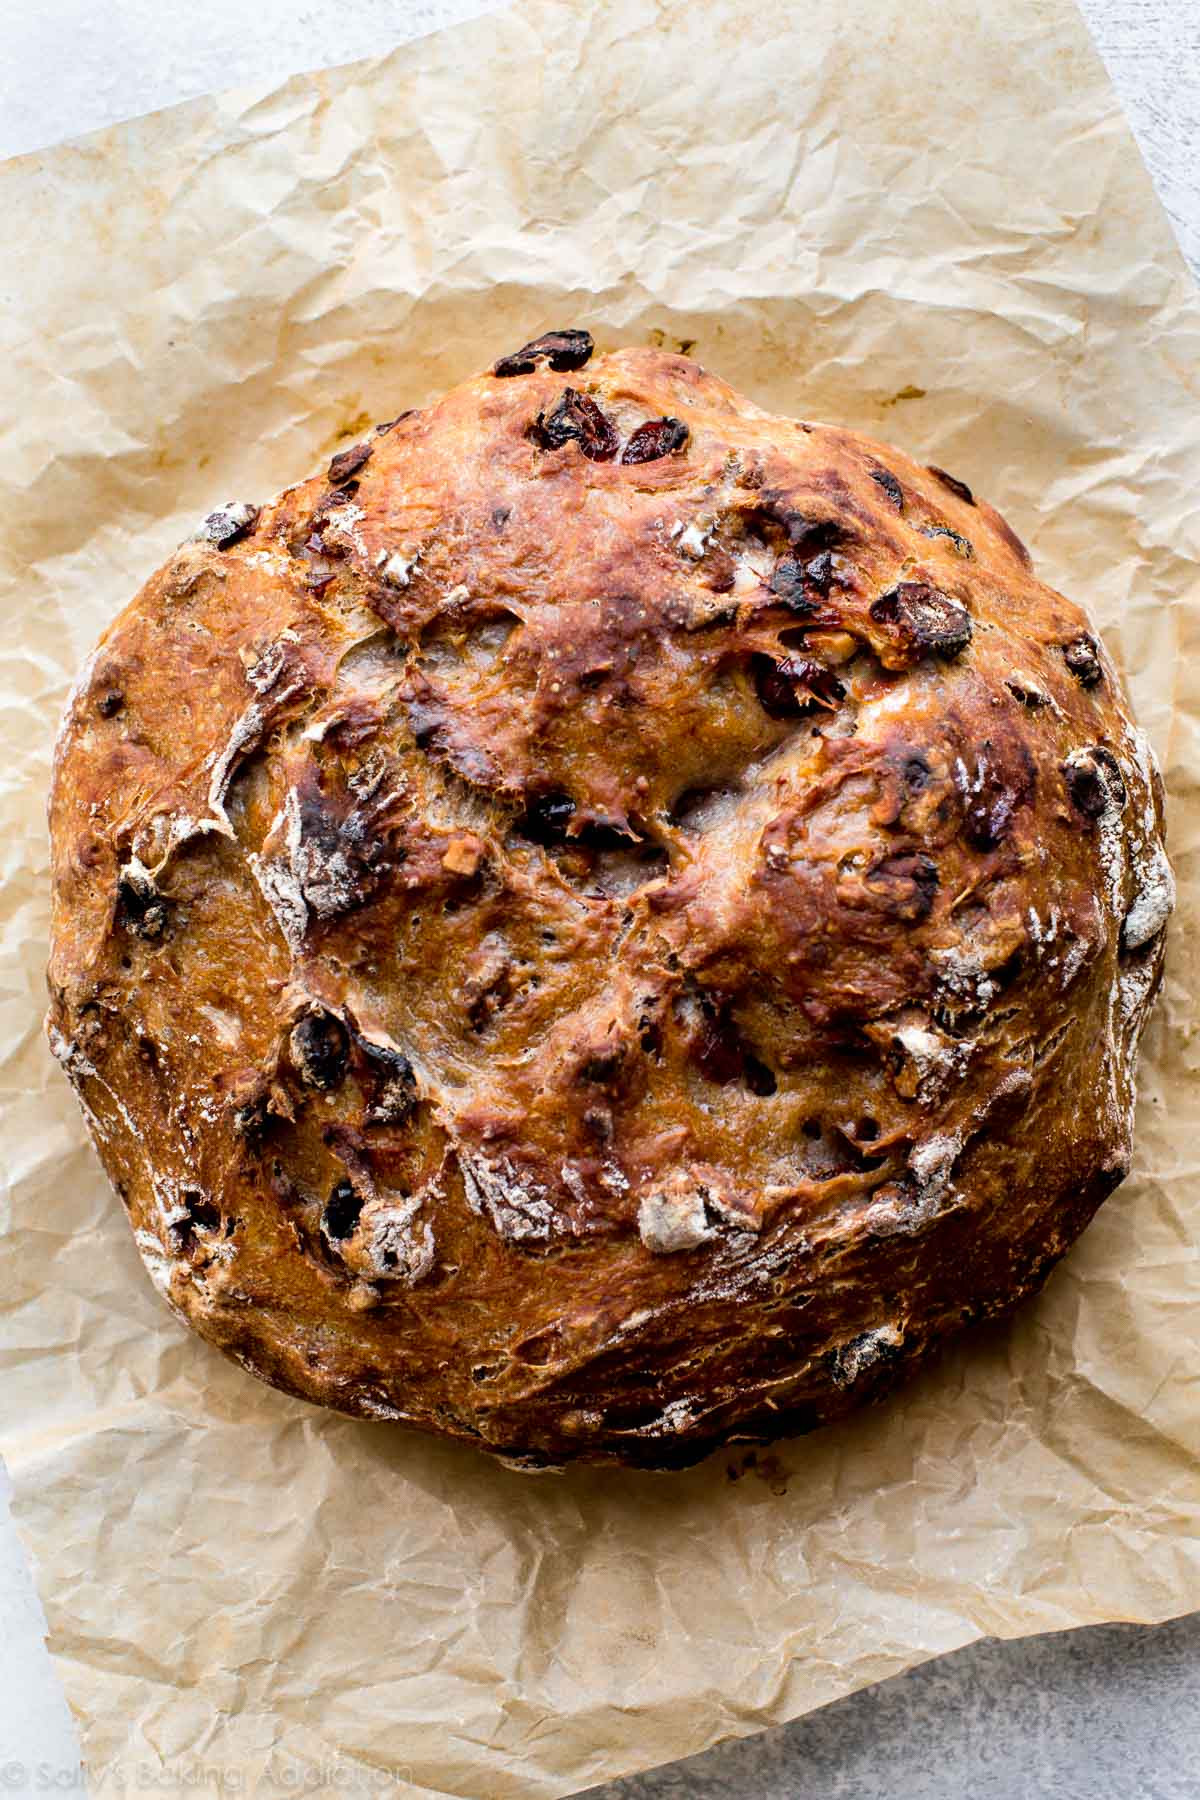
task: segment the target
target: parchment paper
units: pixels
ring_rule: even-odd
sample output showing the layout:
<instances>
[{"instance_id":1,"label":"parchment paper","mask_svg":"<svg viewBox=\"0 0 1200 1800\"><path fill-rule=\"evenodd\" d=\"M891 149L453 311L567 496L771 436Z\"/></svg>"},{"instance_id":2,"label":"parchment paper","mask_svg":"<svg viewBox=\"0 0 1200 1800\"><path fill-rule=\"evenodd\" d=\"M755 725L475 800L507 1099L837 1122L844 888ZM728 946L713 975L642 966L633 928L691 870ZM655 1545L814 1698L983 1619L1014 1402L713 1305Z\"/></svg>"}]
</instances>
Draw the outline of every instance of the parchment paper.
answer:
<instances>
[{"instance_id":1,"label":"parchment paper","mask_svg":"<svg viewBox=\"0 0 1200 1800\"><path fill-rule=\"evenodd\" d=\"M313 1779L363 1784L387 1769L406 1795L553 1796L782 1720L971 1640L1118 1619L1156 1620L1200 1605L1200 1114L1193 1024L1200 924L1199 305L1106 79L1069 0L845 0L837 6L614 0L592 7L542 0L355 67L180 108L3 168L6 584L0 653L4 1200L2 1434L62 1673L94 1768L143 1766L274 1795ZM229 497L266 497L370 422L418 403L549 325L589 325L601 343L694 340L698 357L772 407L869 429L959 473L1009 514L1049 580L1089 603L1123 661L1167 775L1180 897L1166 991L1146 1042L1137 1169L1036 1301L1012 1325L972 1337L885 1408L750 1462L743 1451L674 1478L588 1472L531 1480L388 1426L347 1422L266 1390L184 1331L154 1294L40 1033L47 883L42 807L53 727L75 668L103 625L205 510Z\"/></svg>"}]
</instances>

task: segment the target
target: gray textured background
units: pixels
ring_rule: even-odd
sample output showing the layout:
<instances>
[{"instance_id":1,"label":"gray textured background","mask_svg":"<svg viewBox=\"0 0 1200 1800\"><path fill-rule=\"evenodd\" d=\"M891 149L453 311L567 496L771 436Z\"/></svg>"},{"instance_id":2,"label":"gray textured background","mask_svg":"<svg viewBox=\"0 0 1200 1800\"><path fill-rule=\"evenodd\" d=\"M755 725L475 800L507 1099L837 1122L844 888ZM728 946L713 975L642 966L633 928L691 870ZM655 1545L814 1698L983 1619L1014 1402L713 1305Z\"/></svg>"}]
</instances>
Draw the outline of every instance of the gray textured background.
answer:
<instances>
[{"instance_id":1,"label":"gray textured background","mask_svg":"<svg viewBox=\"0 0 1200 1800\"><path fill-rule=\"evenodd\" d=\"M1200 1618L1199 1614L1156 1628L1112 1626L1006 1644L984 1642L835 1704L792 1725L719 1747L700 1758L590 1791L591 1800L1075 1800L1200 1800ZM147 0L8 0L0 17L0 155L16 154L204 92L370 55L431 28L493 9L491 0ZM1080 0L1185 253L1200 273L1200 0ZM41 1641L43 1624L11 1523L0 1470L0 1788L22 1791L5 1777L16 1763L31 1772L25 1791L53 1791L38 1769L69 1778L77 1753L67 1709ZM878 0L881 15L904 0Z\"/></svg>"}]
</instances>

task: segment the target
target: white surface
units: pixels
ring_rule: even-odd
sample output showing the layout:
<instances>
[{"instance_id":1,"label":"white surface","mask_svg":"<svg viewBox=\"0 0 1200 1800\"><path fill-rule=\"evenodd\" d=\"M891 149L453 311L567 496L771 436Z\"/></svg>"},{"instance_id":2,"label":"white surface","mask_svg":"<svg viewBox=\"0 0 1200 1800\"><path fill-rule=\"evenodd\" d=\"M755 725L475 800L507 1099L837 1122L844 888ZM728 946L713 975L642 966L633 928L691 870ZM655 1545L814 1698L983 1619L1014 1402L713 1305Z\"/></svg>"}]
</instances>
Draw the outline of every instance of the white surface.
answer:
<instances>
[{"instance_id":1,"label":"white surface","mask_svg":"<svg viewBox=\"0 0 1200 1800\"><path fill-rule=\"evenodd\" d=\"M371 55L432 29L495 9L489 0L312 0L299 11L294 0L27 0L5 7L0 78L0 156L17 154L206 92ZM1200 270L1200 0L1080 0L1130 118L1160 195L1194 269ZM65 1702L42 1641L44 1623L8 1513L7 1483L0 1478L0 1792L60 1792L78 1763L78 1748ZM130 1768L94 1783L95 1793L115 1786L121 1776L130 1790L155 1787L153 1772ZM700 1766L692 1764L684 1781L695 1800L709 1788ZM879 0L881 13L904 0Z\"/></svg>"}]
</instances>

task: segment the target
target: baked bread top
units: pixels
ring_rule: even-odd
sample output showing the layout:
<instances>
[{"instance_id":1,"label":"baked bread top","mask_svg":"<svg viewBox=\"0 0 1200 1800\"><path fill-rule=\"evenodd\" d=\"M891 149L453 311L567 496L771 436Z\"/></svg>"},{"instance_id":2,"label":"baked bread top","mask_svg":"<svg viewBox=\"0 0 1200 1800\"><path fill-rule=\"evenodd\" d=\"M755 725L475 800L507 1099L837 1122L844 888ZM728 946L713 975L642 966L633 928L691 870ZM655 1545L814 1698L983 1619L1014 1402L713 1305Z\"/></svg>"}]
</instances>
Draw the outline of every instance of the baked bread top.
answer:
<instances>
[{"instance_id":1,"label":"baked bread top","mask_svg":"<svg viewBox=\"0 0 1200 1800\"><path fill-rule=\"evenodd\" d=\"M636 349L595 357L586 332L552 333L426 408L395 419L266 506L228 503L151 579L103 638L72 697L58 746L50 813L55 881L49 1029L158 1288L200 1333L270 1382L319 1403L467 1438L531 1467L582 1457L670 1467L724 1442L803 1430L876 1393L964 1321L1000 1312L1036 1286L1129 1166L1137 1041L1160 974L1172 883L1162 844L1161 784L1112 664L1078 607L1039 581L1014 531L960 480L851 431L770 416L686 357Z\"/></svg>"}]
</instances>

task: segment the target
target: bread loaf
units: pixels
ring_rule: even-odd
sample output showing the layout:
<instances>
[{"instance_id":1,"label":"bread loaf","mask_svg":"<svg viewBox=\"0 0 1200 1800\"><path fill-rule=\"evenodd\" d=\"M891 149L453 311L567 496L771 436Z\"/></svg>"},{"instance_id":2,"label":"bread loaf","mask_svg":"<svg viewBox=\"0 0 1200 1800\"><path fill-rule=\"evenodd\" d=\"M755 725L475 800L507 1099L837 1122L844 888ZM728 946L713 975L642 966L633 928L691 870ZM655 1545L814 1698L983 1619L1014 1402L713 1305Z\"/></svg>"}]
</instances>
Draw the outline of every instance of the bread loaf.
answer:
<instances>
[{"instance_id":1,"label":"bread loaf","mask_svg":"<svg viewBox=\"0 0 1200 1800\"><path fill-rule=\"evenodd\" d=\"M262 1378L313 1402L462 1438L530 1468L581 1458L678 1467L722 1443L804 1431L881 1392L967 1322L1001 1314L1038 1285L1129 1168L1137 1043L1159 977L1173 885L1163 848L1161 783L1112 663L1078 607L1039 581L1015 532L960 479L846 429L770 416L688 358L640 348L595 357L585 331L541 338L428 407L386 423L270 504L227 503L146 583L93 653L68 709L55 763L50 1034L159 1291L200 1334Z\"/></svg>"}]
</instances>

